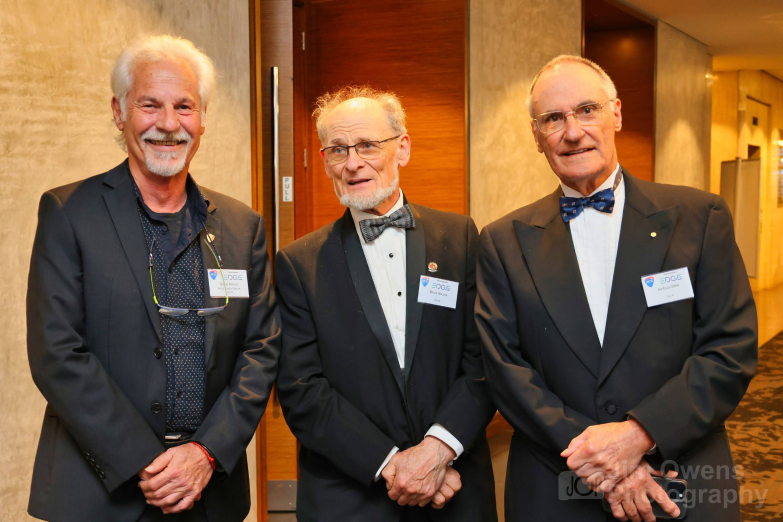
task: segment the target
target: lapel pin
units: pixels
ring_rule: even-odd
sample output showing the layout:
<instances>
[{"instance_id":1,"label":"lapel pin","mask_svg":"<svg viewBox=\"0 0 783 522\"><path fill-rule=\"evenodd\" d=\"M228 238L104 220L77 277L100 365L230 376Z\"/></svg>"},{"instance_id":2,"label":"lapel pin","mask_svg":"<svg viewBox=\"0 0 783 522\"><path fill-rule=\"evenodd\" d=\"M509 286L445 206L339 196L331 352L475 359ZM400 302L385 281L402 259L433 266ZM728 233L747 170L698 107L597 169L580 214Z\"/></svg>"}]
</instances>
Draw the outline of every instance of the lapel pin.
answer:
<instances>
[{"instance_id":1,"label":"lapel pin","mask_svg":"<svg viewBox=\"0 0 783 522\"><path fill-rule=\"evenodd\" d=\"M654 238L658 235L657 234L656 232L651 232L650 236Z\"/></svg>"},{"instance_id":2,"label":"lapel pin","mask_svg":"<svg viewBox=\"0 0 783 522\"><path fill-rule=\"evenodd\" d=\"M207 240L211 243L214 241L215 237L215 235L211 233L208 233L207 236Z\"/></svg>"},{"instance_id":3,"label":"lapel pin","mask_svg":"<svg viewBox=\"0 0 783 522\"><path fill-rule=\"evenodd\" d=\"M431 272L437 272L438 268L438 265L434 262L430 262L428 265L428 271Z\"/></svg>"}]
</instances>

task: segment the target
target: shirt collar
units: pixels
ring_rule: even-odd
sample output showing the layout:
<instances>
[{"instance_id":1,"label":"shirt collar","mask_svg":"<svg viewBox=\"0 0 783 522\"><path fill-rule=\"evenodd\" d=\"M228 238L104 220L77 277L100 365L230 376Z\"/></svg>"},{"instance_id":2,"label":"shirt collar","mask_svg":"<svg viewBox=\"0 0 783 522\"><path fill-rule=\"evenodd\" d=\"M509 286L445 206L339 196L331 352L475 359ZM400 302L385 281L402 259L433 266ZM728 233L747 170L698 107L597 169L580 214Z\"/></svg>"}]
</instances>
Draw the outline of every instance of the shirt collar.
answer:
<instances>
[{"instance_id":1,"label":"shirt collar","mask_svg":"<svg viewBox=\"0 0 783 522\"><path fill-rule=\"evenodd\" d=\"M190 205L193 210L200 216L202 222L206 222L208 211L209 200L204 195L191 175L189 173L186 182L186 190L187 196L186 205ZM144 201L139 188L128 168L128 174L131 180L135 196L140 203L147 214L152 217L156 214L150 209Z\"/></svg>"},{"instance_id":2,"label":"shirt collar","mask_svg":"<svg viewBox=\"0 0 783 522\"><path fill-rule=\"evenodd\" d=\"M619 162L611 175L597 188L587 197L591 196L598 192L612 187L615 179L620 168ZM577 198L586 197L577 191L567 186L561 181L560 183L564 196L568 197ZM618 188L622 182L622 177L621 179Z\"/></svg>"},{"instance_id":3,"label":"shirt collar","mask_svg":"<svg viewBox=\"0 0 783 522\"><path fill-rule=\"evenodd\" d=\"M357 233L363 245L365 243L359 224L360 221L368 219L377 219L388 216L403 207L404 201L403 193L401 189L399 189L399 198L393 207L386 213L382 216L378 216L364 211L351 208L350 209Z\"/></svg>"}]
</instances>

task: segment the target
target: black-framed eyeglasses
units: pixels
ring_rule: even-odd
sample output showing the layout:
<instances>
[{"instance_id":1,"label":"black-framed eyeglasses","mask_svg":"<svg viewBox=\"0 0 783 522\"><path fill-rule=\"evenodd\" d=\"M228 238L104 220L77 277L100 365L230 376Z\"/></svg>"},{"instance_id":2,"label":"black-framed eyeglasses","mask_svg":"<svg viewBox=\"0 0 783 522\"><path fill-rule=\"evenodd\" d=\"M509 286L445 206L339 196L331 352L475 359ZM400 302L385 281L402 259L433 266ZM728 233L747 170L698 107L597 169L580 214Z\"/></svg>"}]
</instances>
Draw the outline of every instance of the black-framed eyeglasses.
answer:
<instances>
[{"instance_id":1,"label":"black-framed eyeglasses","mask_svg":"<svg viewBox=\"0 0 783 522\"><path fill-rule=\"evenodd\" d=\"M542 134L547 135L564 130L567 116L571 115L583 126L598 125L601 121L601 114L604 106L617 98L608 100L604 104L592 103L587 103L574 108L569 112L555 111L546 112L538 115L534 118L535 124Z\"/></svg>"},{"instance_id":2,"label":"black-framed eyeglasses","mask_svg":"<svg viewBox=\"0 0 783 522\"><path fill-rule=\"evenodd\" d=\"M327 160L330 165L335 165L340 164L346 161L348 157L350 149L354 148L358 156L363 159L368 160L377 158L380 154L383 144L389 141L399 138L402 134L380 141L365 141L357 143L353 145L340 145L328 147L320 149L321 153Z\"/></svg>"},{"instance_id":3,"label":"black-framed eyeglasses","mask_svg":"<svg viewBox=\"0 0 783 522\"><path fill-rule=\"evenodd\" d=\"M226 300L224 305L217 307L191 309L187 308L172 307L160 304L157 300L152 272L153 262L152 245L154 245L154 238L149 253L149 271L154 301L158 307L161 314L175 317L182 316L192 311L196 312L198 316L208 316L217 314L223 311L228 306L229 300L227 287L224 275L222 271L222 260L214 249L209 234L205 240L218 266L226 293Z\"/></svg>"}]
</instances>

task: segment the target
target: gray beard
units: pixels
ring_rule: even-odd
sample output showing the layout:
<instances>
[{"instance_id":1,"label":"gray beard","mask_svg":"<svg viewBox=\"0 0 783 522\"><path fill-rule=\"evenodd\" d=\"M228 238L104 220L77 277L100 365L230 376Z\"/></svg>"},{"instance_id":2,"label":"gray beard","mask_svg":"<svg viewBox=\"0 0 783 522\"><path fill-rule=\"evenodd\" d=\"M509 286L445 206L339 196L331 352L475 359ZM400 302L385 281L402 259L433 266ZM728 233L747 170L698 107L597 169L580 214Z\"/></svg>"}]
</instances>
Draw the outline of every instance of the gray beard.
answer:
<instances>
[{"instance_id":1,"label":"gray beard","mask_svg":"<svg viewBox=\"0 0 783 522\"><path fill-rule=\"evenodd\" d=\"M192 138L183 128L174 134L167 134L159 132L155 128L148 131L141 135L142 150L144 154L146 167L151 172L162 177L171 177L176 175L184 170L189 152L192 145ZM186 150L182 152L158 152L147 149L145 139L151 139L161 141L169 139L179 141L187 141Z\"/></svg>"},{"instance_id":2,"label":"gray beard","mask_svg":"<svg viewBox=\"0 0 783 522\"><path fill-rule=\"evenodd\" d=\"M372 194L364 195L358 195L344 194L341 196L338 195L340 203L344 206L356 210L364 211L371 210L377 207L386 200L398 189L399 181L398 166L395 164L395 174L394 178L388 186L377 189Z\"/></svg>"}]
</instances>

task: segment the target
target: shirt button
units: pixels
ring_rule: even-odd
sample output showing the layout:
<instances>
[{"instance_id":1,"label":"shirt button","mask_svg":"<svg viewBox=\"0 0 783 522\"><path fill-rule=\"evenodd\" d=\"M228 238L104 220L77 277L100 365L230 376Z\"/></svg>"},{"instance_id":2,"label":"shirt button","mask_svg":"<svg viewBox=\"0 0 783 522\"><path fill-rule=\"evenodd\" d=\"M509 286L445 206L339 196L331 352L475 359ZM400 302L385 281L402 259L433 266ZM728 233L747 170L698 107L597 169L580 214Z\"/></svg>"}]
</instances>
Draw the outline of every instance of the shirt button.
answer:
<instances>
[{"instance_id":1,"label":"shirt button","mask_svg":"<svg viewBox=\"0 0 783 522\"><path fill-rule=\"evenodd\" d=\"M163 233L166 233L168 231L168 227L165 225L163 225L161 229Z\"/></svg>"},{"instance_id":2,"label":"shirt button","mask_svg":"<svg viewBox=\"0 0 783 522\"><path fill-rule=\"evenodd\" d=\"M400 296L403 294L400 292L399 291L397 295Z\"/></svg>"},{"instance_id":3,"label":"shirt button","mask_svg":"<svg viewBox=\"0 0 783 522\"><path fill-rule=\"evenodd\" d=\"M162 404L156 401L151 404L151 410L154 414L158 414L162 412L163 408Z\"/></svg>"},{"instance_id":4,"label":"shirt button","mask_svg":"<svg viewBox=\"0 0 783 522\"><path fill-rule=\"evenodd\" d=\"M393 253L389 253L389 258L393 258L394 256L394 254Z\"/></svg>"},{"instance_id":5,"label":"shirt button","mask_svg":"<svg viewBox=\"0 0 783 522\"><path fill-rule=\"evenodd\" d=\"M162 350L158 347L157 346L154 350L154 354L155 358L160 359L162 356Z\"/></svg>"},{"instance_id":6,"label":"shirt button","mask_svg":"<svg viewBox=\"0 0 783 522\"><path fill-rule=\"evenodd\" d=\"M173 352L176 356L177 354L178 356L179 350L178 348L174 348Z\"/></svg>"},{"instance_id":7,"label":"shirt button","mask_svg":"<svg viewBox=\"0 0 783 522\"><path fill-rule=\"evenodd\" d=\"M182 396L182 391L177 391L176 393L176 397L179 398L183 397Z\"/></svg>"}]
</instances>

